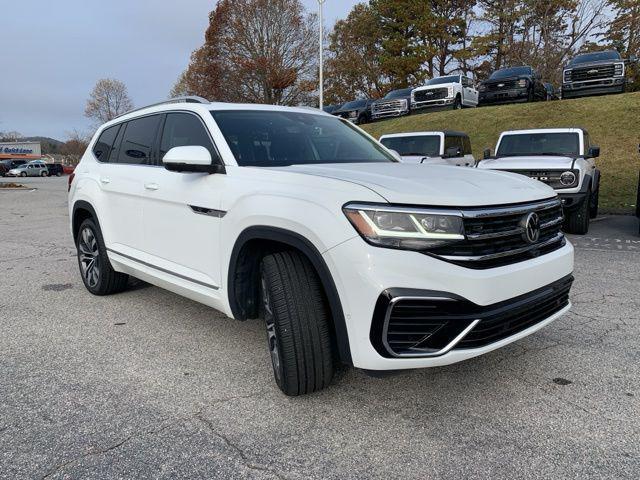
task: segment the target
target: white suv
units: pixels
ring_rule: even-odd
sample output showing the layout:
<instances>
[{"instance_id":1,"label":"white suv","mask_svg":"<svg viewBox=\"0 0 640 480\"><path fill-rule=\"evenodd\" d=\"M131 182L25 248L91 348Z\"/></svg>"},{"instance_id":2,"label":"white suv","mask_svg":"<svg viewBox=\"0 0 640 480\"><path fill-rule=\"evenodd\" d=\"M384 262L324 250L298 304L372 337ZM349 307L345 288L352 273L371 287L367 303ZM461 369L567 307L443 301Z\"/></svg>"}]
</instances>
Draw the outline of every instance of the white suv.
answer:
<instances>
[{"instance_id":1,"label":"white suv","mask_svg":"<svg viewBox=\"0 0 640 480\"><path fill-rule=\"evenodd\" d=\"M97 131L69 183L69 211L82 279L89 292L100 296L125 290L128 274L208 305L237 320L264 318L276 383L289 396L315 391L329 385L337 361L367 370L392 370L445 365L486 353L532 333L570 309L568 294L572 281L573 249L560 232L561 206L550 187L516 174L398 163L387 149L350 122L310 109L254 105L218 104L190 98L140 109L108 122Z\"/></svg>"},{"instance_id":2,"label":"white suv","mask_svg":"<svg viewBox=\"0 0 640 480\"><path fill-rule=\"evenodd\" d=\"M411 132L382 135L379 140L384 146L400 155L401 161L409 163L417 163L425 165L431 165L436 164L458 166L474 167L476 163L472 153L470 138L466 133L454 131L429 131L425 132Z\"/></svg>"}]
</instances>

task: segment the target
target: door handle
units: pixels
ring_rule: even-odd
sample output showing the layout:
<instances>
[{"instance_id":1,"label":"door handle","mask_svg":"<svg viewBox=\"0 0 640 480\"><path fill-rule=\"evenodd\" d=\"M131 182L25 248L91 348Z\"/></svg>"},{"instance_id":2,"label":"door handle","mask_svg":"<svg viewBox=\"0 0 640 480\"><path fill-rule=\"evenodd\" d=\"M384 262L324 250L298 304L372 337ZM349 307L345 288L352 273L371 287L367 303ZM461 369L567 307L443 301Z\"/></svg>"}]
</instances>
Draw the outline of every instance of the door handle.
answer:
<instances>
[{"instance_id":1,"label":"door handle","mask_svg":"<svg viewBox=\"0 0 640 480\"><path fill-rule=\"evenodd\" d=\"M104 184L108 184L110 183L110 179L105 177L101 177L100 180L101 183Z\"/></svg>"},{"instance_id":2,"label":"door handle","mask_svg":"<svg viewBox=\"0 0 640 480\"><path fill-rule=\"evenodd\" d=\"M155 183L146 183L145 185L144 183L144 188L148 190L154 191L159 189L159 185Z\"/></svg>"}]
</instances>

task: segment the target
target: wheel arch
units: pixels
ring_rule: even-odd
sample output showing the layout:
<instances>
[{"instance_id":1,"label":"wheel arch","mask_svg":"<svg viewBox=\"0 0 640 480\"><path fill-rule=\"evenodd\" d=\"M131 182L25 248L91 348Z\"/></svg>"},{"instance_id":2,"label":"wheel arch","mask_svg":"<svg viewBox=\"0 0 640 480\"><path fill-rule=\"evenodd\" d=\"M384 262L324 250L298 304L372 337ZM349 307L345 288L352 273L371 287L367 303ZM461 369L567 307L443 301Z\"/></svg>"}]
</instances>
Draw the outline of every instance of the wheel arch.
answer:
<instances>
[{"instance_id":1,"label":"wheel arch","mask_svg":"<svg viewBox=\"0 0 640 480\"><path fill-rule=\"evenodd\" d=\"M268 226L253 226L245 229L237 238L230 257L227 280L229 305L234 318L244 320L257 317L257 278L260 260L264 255L284 248L295 249L301 252L311 263L319 277L330 309L332 320L331 324L338 353L342 363L352 365L352 361L345 319L340 299L334 282L329 269L321 254L311 241L296 232L280 228Z\"/></svg>"},{"instance_id":2,"label":"wheel arch","mask_svg":"<svg viewBox=\"0 0 640 480\"><path fill-rule=\"evenodd\" d=\"M73 204L72 214L72 218L71 222L72 232L74 243L76 242L80 226L85 219L89 218L93 218L98 224L98 228L100 228L98 217L95 210L92 205L88 202L83 200L78 200Z\"/></svg>"}]
</instances>

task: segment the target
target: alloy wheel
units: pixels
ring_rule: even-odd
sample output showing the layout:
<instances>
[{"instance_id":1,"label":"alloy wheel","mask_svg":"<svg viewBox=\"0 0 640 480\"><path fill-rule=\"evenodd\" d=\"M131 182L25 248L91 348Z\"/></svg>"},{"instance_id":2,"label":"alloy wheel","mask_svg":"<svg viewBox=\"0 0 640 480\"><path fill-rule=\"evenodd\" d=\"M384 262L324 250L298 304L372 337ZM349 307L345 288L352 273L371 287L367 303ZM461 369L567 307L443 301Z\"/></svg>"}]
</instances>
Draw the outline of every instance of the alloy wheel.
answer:
<instances>
[{"instance_id":1,"label":"alloy wheel","mask_svg":"<svg viewBox=\"0 0 640 480\"><path fill-rule=\"evenodd\" d=\"M86 226L81 233L80 240L78 246L78 252L82 276L86 284L91 288L95 288L98 283L100 275L100 259L97 239L92 229Z\"/></svg>"}]
</instances>

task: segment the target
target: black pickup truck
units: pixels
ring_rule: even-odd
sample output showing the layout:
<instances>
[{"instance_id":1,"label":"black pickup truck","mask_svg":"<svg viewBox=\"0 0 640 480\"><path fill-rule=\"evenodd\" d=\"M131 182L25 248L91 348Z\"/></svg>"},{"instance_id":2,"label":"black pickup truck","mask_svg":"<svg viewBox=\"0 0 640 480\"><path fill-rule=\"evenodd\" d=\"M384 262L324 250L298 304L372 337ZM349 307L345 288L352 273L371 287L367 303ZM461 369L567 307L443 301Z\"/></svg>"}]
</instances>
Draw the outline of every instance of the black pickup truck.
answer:
<instances>
[{"instance_id":1,"label":"black pickup truck","mask_svg":"<svg viewBox=\"0 0 640 480\"><path fill-rule=\"evenodd\" d=\"M625 72L627 63L637 61L633 57L628 61L623 60L618 52L614 50L587 53L579 55L572 59L563 70L562 98L571 98L612 93L624 93L626 83Z\"/></svg>"},{"instance_id":2,"label":"black pickup truck","mask_svg":"<svg viewBox=\"0 0 640 480\"><path fill-rule=\"evenodd\" d=\"M505 103L530 102L547 99L547 91L542 81L539 73L529 66L520 66L495 70L487 80L480 83L478 87L479 97L479 105L483 105Z\"/></svg>"}]
</instances>

